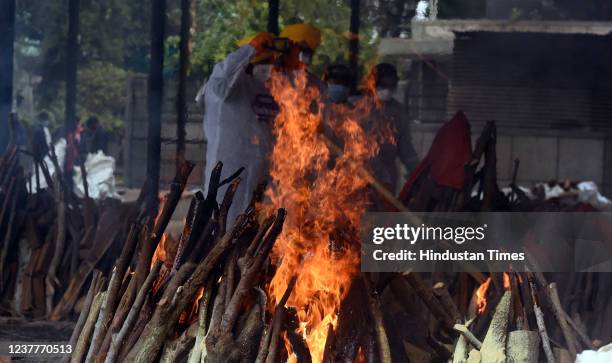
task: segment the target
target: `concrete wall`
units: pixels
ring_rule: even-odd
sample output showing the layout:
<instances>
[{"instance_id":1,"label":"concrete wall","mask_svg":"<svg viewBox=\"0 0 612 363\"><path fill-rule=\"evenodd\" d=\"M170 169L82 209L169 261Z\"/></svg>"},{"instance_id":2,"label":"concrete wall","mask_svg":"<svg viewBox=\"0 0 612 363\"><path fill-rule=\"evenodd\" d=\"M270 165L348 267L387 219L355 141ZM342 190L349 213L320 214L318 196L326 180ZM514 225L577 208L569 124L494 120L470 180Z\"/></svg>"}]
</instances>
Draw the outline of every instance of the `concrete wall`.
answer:
<instances>
[{"instance_id":1,"label":"concrete wall","mask_svg":"<svg viewBox=\"0 0 612 363\"><path fill-rule=\"evenodd\" d=\"M497 149L497 167L498 179L500 187L507 187L512 177L513 159L520 158L520 165L517 180L519 184L528 187L535 183L553 180L594 181L599 187L601 192L612 197L612 171L610 167L612 163L612 137L604 135L570 135L561 133L545 132L529 135L508 131L498 130ZM435 135L436 128L414 126L413 131L413 142L418 153L421 158L426 154ZM475 130L472 134L472 144L478 138L480 130Z\"/></svg>"},{"instance_id":2,"label":"concrete wall","mask_svg":"<svg viewBox=\"0 0 612 363\"><path fill-rule=\"evenodd\" d=\"M126 110L126 131L124 141L124 175L126 186L136 188L141 187L145 180L146 172L147 148L147 122L148 118L147 107L147 77L143 75L135 75L130 78L127 85L129 98ZM165 79L165 85L162 121L162 134L160 184L162 188L166 187L175 175L176 123L175 101L176 97L176 84L173 80ZM195 163L196 165L189 179L189 184L195 186L201 185L203 181L204 155L206 143L203 133L202 122L202 115L194 102L188 102L189 117L186 126L186 159ZM188 93L188 101L192 101L197 90L191 89Z\"/></svg>"}]
</instances>

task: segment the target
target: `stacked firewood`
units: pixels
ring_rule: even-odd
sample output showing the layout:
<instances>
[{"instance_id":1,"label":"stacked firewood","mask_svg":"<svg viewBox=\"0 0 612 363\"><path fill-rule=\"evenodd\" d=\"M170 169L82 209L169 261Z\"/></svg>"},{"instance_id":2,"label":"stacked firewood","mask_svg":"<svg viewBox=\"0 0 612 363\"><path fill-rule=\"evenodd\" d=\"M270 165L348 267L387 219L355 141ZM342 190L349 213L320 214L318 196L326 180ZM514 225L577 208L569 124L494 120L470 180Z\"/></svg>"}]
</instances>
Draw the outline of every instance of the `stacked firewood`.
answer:
<instances>
[{"instance_id":1,"label":"stacked firewood","mask_svg":"<svg viewBox=\"0 0 612 363\"><path fill-rule=\"evenodd\" d=\"M0 264L0 298L2 315L22 316L34 318L46 317L55 320L69 316L80 296L82 287L95 267L107 269L115 258L124 233L129 225L125 222L137 214L136 204L122 203L117 200L109 199L97 204L88 196L86 184L84 198L79 198L73 193L68 180L61 172L51 175L42 160L23 150L12 147L0 160L0 199L2 207L0 223L2 258ZM36 178L24 174L22 155L30 155L36 166ZM61 170L53 150L49 156L55 165L55 170ZM43 177L48 188L39 188ZM86 176L86 171L81 166L81 172Z\"/></svg>"},{"instance_id":2,"label":"stacked firewood","mask_svg":"<svg viewBox=\"0 0 612 363\"><path fill-rule=\"evenodd\" d=\"M612 320L607 310L612 300L606 290L612 280L610 274L579 273L565 274L543 274L538 267L531 265L528 272L488 273L472 270L466 265L465 272L449 274L437 273L410 273L380 277L377 290L388 308L385 315L385 326L392 356L388 361L425 361L446 360L454 362L573 362L577 353L585 349L593 349L611 338L605 328L605 321ZM429 165L413 181L409 189L404 191L404 201L412 211L547 211L562 210L557 203L531 199L512 181L510 195L502 193L497 184L495 147L497 142L495 122L489 122L484 128L464 166L463 188L451 188L437 183ZM403 327L412 324L426 328L407 334ZM558 288L555 282L550 283L549 279L570 282ZM516 181L519 163L517 159L513 176Z\"/></svg>"},{"instance_id":3,"label":"stacked firewood","mask_svg":"<svg viewBox=\"0 0 612 363\"><path fill-rule=\"evenodd\" d=\"M279 307L270 317L266 314L269 298L262 289L269 277L269 254L283 226L285 211L280 209L272 213L264 208L255 208L262 194L256 192L248 209L229 227L227 218L234 194L240 182L238 173L225 180L220 180L222 165L218 164L213 171L206 196L199 191L193 196L182 232L175 248L159 243L181 196L193 164L186 162L181 166L156 218L148 223L138 218L133 221L121 252L114 265L108 279L99 271L94 271L71 341L75 351L69 359L73 362L159 361L170 362L186 360L193 362L228 362L277 361L281 353L281 334L284 329L279 316L294 284L289 284L284 298L274 304ZM217 193L223 185L227 187L221 203L217 204Z\"/></svg>"},{"instance_id":4,"label":"stacked firewood","mask_svg":"<svg viewBox=\"0 0 612 363\"><path fill-rule=\"evenodd\" d=\"M79 314L70 342L74 348L70 362L280 362L288 361L307 362L313 361L296 315L296 306L285 306L296 283L296 276L288 281L284 296L276 302L265 291L275 271L269 255L284 223L285 210L271 210L262 202L264 185L256 191L248 208L234 221L228 221L228 212L240 181L240 170L222 181L222 163L215 166L206 193L194 193L179 238L172 242L165 233L182 195L193 164L182 162L156 216L148 216L141 198L129 205L110 200L97 206L87 198L80 200L63 191L61 180L47 180L54 187L28 196L25 178L16 161L17 151L11 152L0 161L1 230L5 249L20 256L2 257L13 264L0 264L4 291L14 311L22 312L38 310L34 316L64 319ZM330 325L324 343L323 362L509 362L570 362L582 348L595 348L605 336L605 311L611 299L605 293L608 276L593 274L572 274L567 282L567 276L544 274L534 265L529 272L489 273L472 270L451 274L432 273L376 274L357 273L338 311L337 321ZM370 176L374 188L399 209L417 211L526 211L539 209L514 185L509 197L498 189L495 154L495 123L488 123L464 164L464 184L458 189L438 184L429 165L418 175L401 201L395 200ZM24 221L19 232L9 230L21 217ZM10 246L29 246L30 255Z\"/></svg>"}]
</instances>

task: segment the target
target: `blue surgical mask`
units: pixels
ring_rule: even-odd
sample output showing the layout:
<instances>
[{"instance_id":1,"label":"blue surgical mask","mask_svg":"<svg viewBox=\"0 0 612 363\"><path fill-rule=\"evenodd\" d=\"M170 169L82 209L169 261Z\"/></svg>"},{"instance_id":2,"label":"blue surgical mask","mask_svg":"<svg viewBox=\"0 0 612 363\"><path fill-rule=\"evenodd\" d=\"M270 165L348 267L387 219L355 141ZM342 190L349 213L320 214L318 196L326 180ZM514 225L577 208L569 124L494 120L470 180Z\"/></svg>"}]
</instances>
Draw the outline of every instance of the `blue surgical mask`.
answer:
<instances>
[{"instance_id":1,"label":"blue surgical mask","mask_svg":"<svg viewBox=\"0 0 612 363\"><path fill-rule=\"evenodd\" d=\"M376 90L377 95L381 101L385 102L389 101L393 98L394 90L392 89L387 88L377 87Z\"/></svg>"},{"instance_id":2,"label":"blue surgical mask","mask_svg":"<svg viewBox=\"0 0 612 363\"><path fill-rule=\"evenodd\" d=\"M342 102L346 100L348 98L349 94L349 88L343 85L339 84L329 83L327 86L327 92L332 102Z\"/></svg>"}]
</instances>

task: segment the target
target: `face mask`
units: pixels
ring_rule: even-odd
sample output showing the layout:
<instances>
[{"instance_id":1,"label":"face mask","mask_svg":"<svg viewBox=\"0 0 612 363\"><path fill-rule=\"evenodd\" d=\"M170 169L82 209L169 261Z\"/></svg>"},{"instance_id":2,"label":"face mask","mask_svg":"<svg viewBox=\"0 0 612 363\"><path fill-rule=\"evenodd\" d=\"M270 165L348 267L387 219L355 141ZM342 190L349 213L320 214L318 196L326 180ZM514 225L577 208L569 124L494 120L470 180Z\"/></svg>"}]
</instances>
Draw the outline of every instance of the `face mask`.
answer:
<instances>
[{"instance_id":1,"label":"face mask","mask_svg":"<svg viewBox=\"0 0 612 363\"><path fill-rule=\"evenodd\" d=\"M349 88L343 85L330 83L327 86L327 92L332 102L341 102L345 101L348 97L349 93Z\"/></svg>"},{"instance_id":2,"label":"face mask","mask_svg":"<svg viewBox=\"0 0 612 363\"><path fill-rule=\"evenodd\" d=\"M376 91L377 95L381 101L388 101L392 99L394 91L392 89L384 88L376 88Z\"/></svg>"},{"instance_id":3,"label":"face mask","mask_svg":"<svg viewBox=\"0 0 612 363\"><path fill-rule=\"evenodd\" d=\"M312 59L312 52L303 50L299 52L299 54L298 58L300 62L306 65L308 65L311 63Z\"/></svg>"},{"instance_id":4,"label":"face mask","mask_svg":"<svg viewBox=\"0 0 612 363\"><path fill-rule=\"evenodd\" d=\"M270 76L272 69L272 65L268 64L258 64L253 67L253 69L252 74L254 78L263 83L265 83L270 77Z\"/></svg>"}]
</instances>

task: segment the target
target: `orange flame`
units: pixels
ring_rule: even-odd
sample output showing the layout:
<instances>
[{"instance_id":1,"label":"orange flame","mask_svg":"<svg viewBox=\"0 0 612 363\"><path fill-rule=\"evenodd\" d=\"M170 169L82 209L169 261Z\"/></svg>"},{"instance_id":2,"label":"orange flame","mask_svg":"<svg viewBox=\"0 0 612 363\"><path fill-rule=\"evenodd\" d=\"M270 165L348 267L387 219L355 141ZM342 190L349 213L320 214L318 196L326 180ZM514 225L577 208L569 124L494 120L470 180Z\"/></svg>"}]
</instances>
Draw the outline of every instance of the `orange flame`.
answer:
<instances>
[{"instance_id":1,"label":"orange flame","mask_svg":"<svg viewBox=\"0 0 612 363\"><path fill-rule=\"evenodd\" d=\"M487 277L487 278L479 287L476 292L476 296L477 312L478 314L482 314L485 310L487 303L486 296L489 286L491 282L491 277Z\"/></svg>"},{"instance_id":2,"label":"orange flame","mask_svg":"<svg viewBox=\"0 0 612 363\"><path fill-rule=\"evenodd\" d=\"M167 260L166 244L168 239L168 235L164 233L161 238L159 243L156 248L152 258L151 261L151 269L153 266L158 260L163 262L164 264Z\"/></svg>"},{"instance_id":3,"label":"orange flame","mask_svg":"<svg viewBox=\"0 0 612 363\"><path fill-rule=\"evenodd\" d=\"M283 230L273 249L273 258L278 267L269 287L270 296L278 302L291 278L297 274L297 283L286 305L296 307L299 323L297 333L301 334L309 348L314 363L322 361L329 323L336 327L339 307L349 288L352 280L359 268L358 235L360 217L365 210L368 202L366 190L367 183L357 171L378 152L378 139L364 131L360 118L367 114L367 104L351 110L346 107L335 107L331 110L334 115L333 120L322 116L328 114L319 100L319 90L308 85L305 73L299 72L290 80L286 75L274 72L271 81L271 92L279 106L280 112L274 122L275 143L270 159L270 172L274 183L266 192L275 207L284 207L288 211ZM333 155L322 131L325 127L332 128L335 136L343 142L343 155Z\"/></svg>"},{"instance_id":4,"label":"orange flame","mask_svg":"<svg viewBox=\"0 0 612 363\"><path fill-rule=\"evenodd\" d=\"M178 241L174 239L170 234L164 233L161 238L159 243L156 248L151 261L151 269L157 260L162 261L168 268L172 267L177 251L178 247Z\"/></svg>"},{"instance_id":5,"label":"orange flame","mask_svg":"<svg viewBox=\"0 0 612 363\"><path fill-rule=\"evenodd\" d=\"M199 304L204 295L204 289L202 286L198 291L198 292L194 300L191 305L186 308L186 310L181 312L179 316L179 322L182 323L190 324L197 319L198 314Z\"/></svg>"},{"instance_id":6,"label":"orange flame","mask_svg":"<svg viewBox=\"0 0 612 363\"><path fill-rule=\"evenodd\" d=\"M504 272L503 275L503 285L505 290L511 290L511 284L510 275L506 272Z\"/></svg>"}]
</instances>

